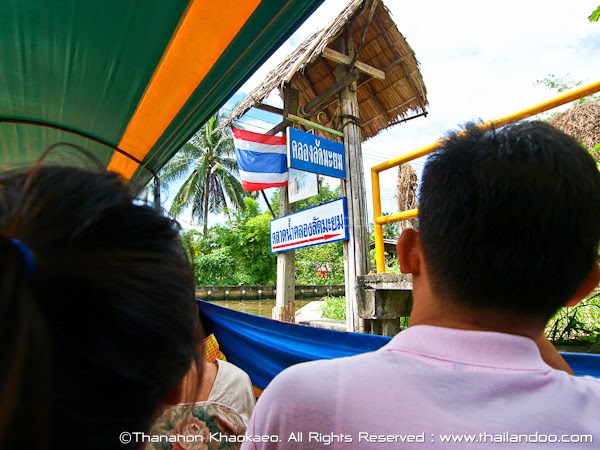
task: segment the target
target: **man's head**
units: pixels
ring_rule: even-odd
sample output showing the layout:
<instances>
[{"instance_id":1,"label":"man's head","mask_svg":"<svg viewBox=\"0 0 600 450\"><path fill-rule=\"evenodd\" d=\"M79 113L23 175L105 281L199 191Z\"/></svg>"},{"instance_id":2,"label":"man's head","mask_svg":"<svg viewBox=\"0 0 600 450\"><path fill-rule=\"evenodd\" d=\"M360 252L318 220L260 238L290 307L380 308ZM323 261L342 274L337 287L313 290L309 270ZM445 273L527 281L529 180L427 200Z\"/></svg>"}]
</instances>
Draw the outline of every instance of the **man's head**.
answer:
<instances>
[{"instance_id":1,"label":"man's head","mask_svg":"<svg viewBox=\"0 0 600 450\"><path fill-rule=\"evenodd\" d=\"M437 295L461 305L493 310L546 320L572 297L595 266L600 236L600 175L592 158L576 140L545 123L539 122L524 122L495 131L484 131L471 127L446 139L440 149L430 155L423 173L419 201L420 241L432 288Z\"/></svg>"}]
</instances>

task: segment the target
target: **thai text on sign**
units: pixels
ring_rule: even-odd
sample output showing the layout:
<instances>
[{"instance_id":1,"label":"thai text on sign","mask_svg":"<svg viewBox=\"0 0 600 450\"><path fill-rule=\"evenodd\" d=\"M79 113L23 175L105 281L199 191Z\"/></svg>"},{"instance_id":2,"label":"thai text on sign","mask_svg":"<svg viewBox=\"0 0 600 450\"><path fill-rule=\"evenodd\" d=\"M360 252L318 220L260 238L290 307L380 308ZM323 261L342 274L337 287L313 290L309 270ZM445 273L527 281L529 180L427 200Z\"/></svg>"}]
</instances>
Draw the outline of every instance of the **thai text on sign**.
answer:
<instances>
[{"instance_id":1,"label":"thai text on sign","mask_svg":"<svg viewBox=\"0 0 600 450\"><path fill-rule=\"evenodd\" d=\"M271 251L275 253L287 251L314 245L340 241L348 239L346 198L342 197L333 201L288 215L271 221Z\"/></svg>"},{"instance_id":2,"label":"thai text on sign","mask_svg":"<svg viewBox=\"0 0 600 450\"><path fill-rule=\"evenodd\" d=\"M343 144L309 133L289 127L288 126L287 133L288 167L338 178L346 179L346 174L344 152L344 148Z\"/></svg>"}]
</instances>

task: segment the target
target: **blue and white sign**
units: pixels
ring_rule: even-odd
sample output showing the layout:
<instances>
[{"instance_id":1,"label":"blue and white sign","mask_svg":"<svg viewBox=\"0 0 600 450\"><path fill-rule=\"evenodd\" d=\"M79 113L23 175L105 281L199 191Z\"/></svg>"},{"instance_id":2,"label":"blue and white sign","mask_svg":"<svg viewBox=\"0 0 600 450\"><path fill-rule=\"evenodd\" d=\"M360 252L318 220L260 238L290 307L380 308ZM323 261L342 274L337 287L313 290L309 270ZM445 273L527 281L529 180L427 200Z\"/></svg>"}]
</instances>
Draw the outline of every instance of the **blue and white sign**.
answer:
<instances>
[{"instance_id":1,"label":"blue and white sign","mask_svg":"<svg viewBox=\"0 0 600 450\"><path fill-rule=\"evenodd\" d=\"M346 174L344 150L343 144L309 133L288 127L286 132L287 134L287 145L288 167L342 179L346 179Z\"/></svg>"},{"instance_id":2,"label":"blue and white sign","mask_svg":"<svg viewBox=\"0 0 600 450\"><path fill-rule=\"evenodd\" d=\"M270 222L271 242L271 253L278 253L310 246L339 241L348 239L347 216L347 209L346 198L342 197L327 203L275 219Z\"/></svg>"}]
</instances>

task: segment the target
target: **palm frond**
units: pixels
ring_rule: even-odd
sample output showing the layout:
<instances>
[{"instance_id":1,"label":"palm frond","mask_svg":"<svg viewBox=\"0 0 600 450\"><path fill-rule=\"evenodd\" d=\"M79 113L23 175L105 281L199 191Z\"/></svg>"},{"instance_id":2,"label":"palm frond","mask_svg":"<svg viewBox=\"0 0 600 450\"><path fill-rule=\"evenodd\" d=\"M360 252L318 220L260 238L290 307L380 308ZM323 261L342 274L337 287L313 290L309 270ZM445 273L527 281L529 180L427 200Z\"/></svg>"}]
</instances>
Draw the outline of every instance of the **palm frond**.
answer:
<instances>
[{"instance_id":1,"label":"palm frond","mask_svg":"<svg viewBox=\"0 0 600 450\"><path fill-rule=\"evenodd\" d=\"M174 197L173 202L168 212L175 218L186 208L192 203L197 192L197 186L200 184L199 179L202 174L195 169L185 181Z\"/></svg>"},{"instance_id":2,"label":"palm frond","mask_svg":"<svg viewBox=\"0 0 600 450\"><path fill-rule=\"evenodd\" d=\"M189 174L182 186L175 196L170 212L175 217L185 209L191 207L192 220L205 220L207 212L219 213L228 208L236 209L244 207L244 199L247 195L243 189L240 181L236 177L239 172L237 162L234 157L234 147L233 138L229 129L219 129L218 127L224 117L221 113L217 113L208 120L204 125L163 169L161 176L165 184L178 180ZM208 197L208 204L205 208L206 194Z\"/></svg>"}]
</instances>

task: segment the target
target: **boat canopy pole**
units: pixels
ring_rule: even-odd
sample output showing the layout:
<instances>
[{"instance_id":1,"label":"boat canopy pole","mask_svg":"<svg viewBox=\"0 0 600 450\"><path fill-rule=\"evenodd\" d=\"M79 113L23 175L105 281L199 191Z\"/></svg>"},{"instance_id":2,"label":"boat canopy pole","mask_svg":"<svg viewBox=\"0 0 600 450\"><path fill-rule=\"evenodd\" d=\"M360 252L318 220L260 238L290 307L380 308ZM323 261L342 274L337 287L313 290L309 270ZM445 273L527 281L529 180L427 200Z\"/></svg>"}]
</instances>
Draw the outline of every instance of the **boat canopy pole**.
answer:
<instances>
[{"instance_id":1,"label":"boat canopy pole","mask_svg":"<svg viewBox=\"0 0 600 450\"><path fill-rule=\"evenodd\" d=\"M154 177L154 204L155 210L159 213L161 213L162 209L161 208L161 184L160 179L156 174Z\"/></svg>"}]
</instances>

